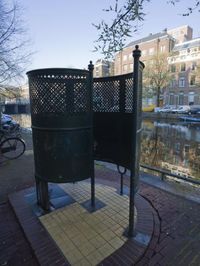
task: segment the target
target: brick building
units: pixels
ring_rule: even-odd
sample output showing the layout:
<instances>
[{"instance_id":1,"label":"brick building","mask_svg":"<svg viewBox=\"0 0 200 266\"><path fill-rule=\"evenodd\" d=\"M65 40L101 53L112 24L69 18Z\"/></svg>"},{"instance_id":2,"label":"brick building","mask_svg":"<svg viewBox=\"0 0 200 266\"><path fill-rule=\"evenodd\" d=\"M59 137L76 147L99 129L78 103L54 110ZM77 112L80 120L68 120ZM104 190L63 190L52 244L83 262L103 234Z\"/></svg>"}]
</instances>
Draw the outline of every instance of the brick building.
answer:
<instances>
[{"instance_id":1,"label":"brick building","mask_svg":"<svg viewBox=\"0 0 200 266\"><path fill-rule=\"evenodd\" d=\"M167 30L167 33L172 36L175 40L176 44L181 43L192 40L193 36L193 29L189 26L187 25L183 25L185 26L181 26L173 29Z\"/></svg>"},{"instance_id":2,"label":"brick building","mask_svg":"<svg viewBox=\"0 0 200 266\"><path fill-rule=\"evenodd\" d=\"M200 105L200 71L197 70L197 66L200 66L200 38L198 38L185 42L176 44L173 49L172 53L168 59L169 66L172 74L172 78L171 83L169 87L165 92L165 104L174 105Z\"/></svg>"},{"instance_id":3,"label":"brick building","mask_svg":"<svg viewBox=\"0 0 200 266\"><path fill-rule=\"evenodd\" d=\"M114 63L106 60L100 59L98 60L97 60L94 66L94 77L100 77L113 76L114 74Z\"/></svg>"},{"instance_id":4,"label":"brick building","mask_svg":"<svg viewBox=\"0 0 200 266\"><path fill-rule=\"evenodd\" d=\"M140 49L142 52L141 61L145 62L151 59L152 56L159 52L170 53L173 48L175 44L175 39L164 30L163 32L154 34L150 34L146 37L132 42L126 46L123 50L117 53L115 57L115 71L115 75L119 75L129 73L133 71L133 58L132 53L135 48L135 45L139 45Z\"/></svg>"},{"instance_id":5,"label":"brick building","mask_svg":"<svg viewBox=\"0 0 200 266\"><path fill-rule=\"evenodd\" d=\"M200 98L199 77L196 70L198 65L200 65L200 38L193 39L193 29L187 25L186 25L169 30L165 29L162 32L154 34L150 34L146 37L129 43L124 49L116 54L114 62L114 71L115 75L119 75L129 73L133 71L133 61L132 52L137 44L142 52L141 60L146 64L150 61L153 56L159 53L165 53L168 57L168 62L172 77L171 83L169 87L165 89L163 96L162 94L164 104L174 105L193 104L200 104Z\"/></svg>"}]
</instances>

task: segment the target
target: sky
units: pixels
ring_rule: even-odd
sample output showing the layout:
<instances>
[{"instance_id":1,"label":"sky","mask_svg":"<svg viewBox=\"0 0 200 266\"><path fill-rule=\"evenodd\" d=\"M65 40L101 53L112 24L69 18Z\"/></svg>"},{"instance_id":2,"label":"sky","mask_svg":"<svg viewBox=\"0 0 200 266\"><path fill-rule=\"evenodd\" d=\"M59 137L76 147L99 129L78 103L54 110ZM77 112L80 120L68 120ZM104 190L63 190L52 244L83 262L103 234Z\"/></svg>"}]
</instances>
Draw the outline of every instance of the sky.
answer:
<instances>
[{"instance_id":1,"label":"sky","mask_svg":"<svg viewBox=\"0 0 200 266\"><path fill-rule=\"evenodd\" d=\"M94 42L98 36L95 28L91 23L97 23L104 19L109 19L110 14L101 10L108 7L114 0L17 0L23 8L23 16L24 24L27 29L28 36L31 41L31 49L34 53L27 71L40 68L52 68L56 67L75 68L86 68L91 59L95 64L97 59L102 58L102 54L93 52L94 46ZM139 39L153 33L161 32L165 28L170 29L184 25L190 25L194 31L194 37L200 37L200 13L197 12L188 17L184 17L180 15L185 9L193 3L193 0L182 0L175 7L166 4L167 0L151 0L151 2L145 5L144 12L146 13L145 20L141 23L140 30L127 40L127 44L132 41Z\"/></svg>"}]
</instances>

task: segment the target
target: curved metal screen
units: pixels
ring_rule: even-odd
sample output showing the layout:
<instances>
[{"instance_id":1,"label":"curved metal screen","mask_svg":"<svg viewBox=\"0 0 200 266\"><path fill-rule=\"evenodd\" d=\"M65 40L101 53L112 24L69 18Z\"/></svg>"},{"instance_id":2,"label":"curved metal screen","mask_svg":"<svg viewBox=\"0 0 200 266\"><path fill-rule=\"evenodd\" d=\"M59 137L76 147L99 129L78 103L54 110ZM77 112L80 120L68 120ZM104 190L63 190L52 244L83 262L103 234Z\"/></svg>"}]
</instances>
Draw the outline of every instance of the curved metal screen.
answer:
<instances>
[{"instance_id":1,"label":"curved metal screen","mask_svg":"<svg viewBox=\"0 0 200 266\"><path fill-rule=\"evenodd\" d=\"M114 77L94 78L93 83L93 94L94 124L95 157L95 159L114 163L125 167L129 169L131 168L132 144L132 128L136 103L137 100L137 108L141 110L142 99L141 95L142 91L142 75L143 65L141 62L139 72L140 90L138 99L135 98L133 88L134 86L133 73ZM137 122L137 127L139 131L141 128L141 114ZM138 159L140 151L138 146Z\"/></svg>"},{"instance_id":2,"label":"curved metal screen","mask_svg":"<svg viewBox=\"0 0 200 266\"><path fill-rule=\"evenodd\" d=\"M92 173L93 157L92 149L93 145L92 130L92 107L89 71L73 69L43 69L28 72L30 94L33 137L35 164L35 177L50 182L71 182L85 179L91 177Z\"/></svg>"}]
</instances>

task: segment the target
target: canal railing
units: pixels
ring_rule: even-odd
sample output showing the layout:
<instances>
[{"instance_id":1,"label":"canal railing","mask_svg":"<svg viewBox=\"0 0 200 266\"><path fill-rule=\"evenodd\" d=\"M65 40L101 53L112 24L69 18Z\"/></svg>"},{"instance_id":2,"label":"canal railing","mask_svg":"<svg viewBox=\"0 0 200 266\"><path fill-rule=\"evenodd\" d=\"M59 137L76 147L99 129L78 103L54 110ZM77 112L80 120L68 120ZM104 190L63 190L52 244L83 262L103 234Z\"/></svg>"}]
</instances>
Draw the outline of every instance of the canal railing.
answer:
<instances>
[{"instance_id":1,"label":"canal railing","mask_svg":"<svg viewBox=\"0 0 200 266\"><path fill-rule=\"evenodd\" d=\"M197 180L189 176L190 177L186 177L182 176L172 173L169 171L165 170L150 166L144 164L140 164L140 167L146 169L159 173L162 181L164 181L166 177L166 176L170 176L175 178L178 179L191 183L196 185L200 185L200 181Z\"/></svg>"},{"instance_id":2,"label":"canal railing","mask_svg":"<svg viewBox=\"0 0 200 266\"><path fill-rule=\"evenodd\" d=\"M142 112L142 117L145 121L145 119L149 119L153 121L157 120L158 121L162 121L162 120L170 122L179 121L184 121L180 118L183 117L189 117L200 118L200 114L183 114L171 113L167 113L151 112Z\"/></svg>"}]
</instances>

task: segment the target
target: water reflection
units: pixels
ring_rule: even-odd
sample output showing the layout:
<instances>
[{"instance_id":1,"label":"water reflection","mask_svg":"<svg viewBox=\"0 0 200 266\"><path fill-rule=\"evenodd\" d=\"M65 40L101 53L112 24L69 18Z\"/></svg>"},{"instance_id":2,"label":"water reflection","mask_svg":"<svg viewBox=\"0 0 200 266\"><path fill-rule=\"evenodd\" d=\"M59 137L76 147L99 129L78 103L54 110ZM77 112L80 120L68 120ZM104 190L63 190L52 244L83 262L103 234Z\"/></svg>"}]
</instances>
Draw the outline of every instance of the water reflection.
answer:
<instances>
[{"instance_id":1,"label":"water reflection","mask_svg":"<svg viewBox=\"0 0 200 266\"><path fill-rule=\"evenodd\" d=\"M31 116L28 114L21 114L19 115L12 115L13 119L19 123L21 127L25 128L29 128L27 129L31 128Z\"/></svg>"},{"instance_id":2,"label":"water reflection","mask_svg":"<svg viewBox=\"0 0 200 266\"><path fill-rule=\"evenodd\" d=\"M195 123L175 122L177 123L157 122L159 121L153 122L146 119L143 123L142 141L141 148L141 163L160 168L164 169L169 170L174 173L179 174L183 176L191 176L196 178L200 178L200 123ZM31 120L30 115L13 115L14 119L19 122L22 127L29 128L31 127Z\"/></svg>"},{"instance_id":3,"label":"water reflection","mask_svg":"<svg viewBox=\"0 0 200 266\"><path fill-rule=\"evenodd\" d=\"M179 122L173 123L159 122L143 121L142 145L141 146L141 163L160 168L164 169L169 170L174 173L184 176L189 176L197 178L200 178L200 123L187 123Z\"/></svg>"}]
</instances>

